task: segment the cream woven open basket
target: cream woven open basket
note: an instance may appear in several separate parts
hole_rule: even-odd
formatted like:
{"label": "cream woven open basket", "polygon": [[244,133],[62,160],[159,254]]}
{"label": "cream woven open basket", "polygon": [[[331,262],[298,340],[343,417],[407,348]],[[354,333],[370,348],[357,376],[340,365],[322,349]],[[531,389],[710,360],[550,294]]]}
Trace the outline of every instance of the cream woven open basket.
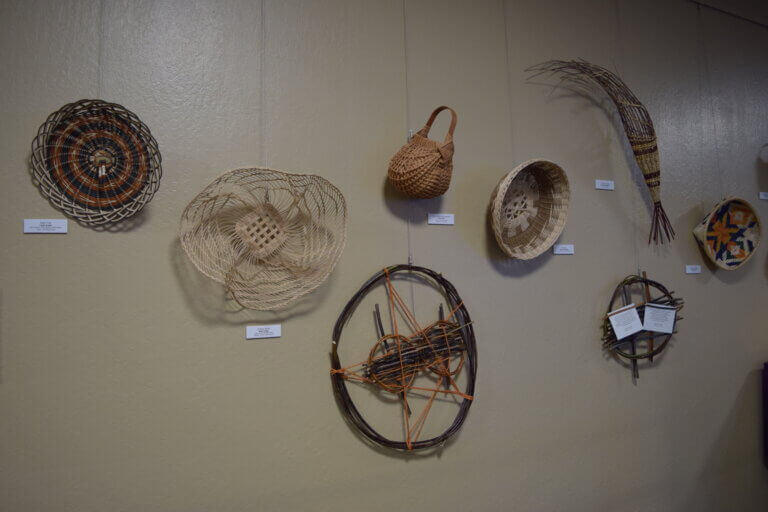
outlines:
{"label": "cream woven open basket", "polygon": [[567,177],[563,169],[554,163],[545,160],[535,159],[521,164],[505,176],[494,189],[489,207],[489,219],[496,239],[502,251],[509,256],[520,259],[531,259],[541,254],[554,244],[566,224],[570,199],[570,191]]}
{"label": "cream woven open basket", "polygon": [[194,264],[202,273],[224,285],[238,303],[247,309],[264,310],[282,309],[318,287],[331,274],[345,246],[347,209],[344,197],[336,187],[318,175],[292,174],[264,168],[248,168],[231,171],[219,177],[190,202],[182,214],[180,229],[181,245]]}

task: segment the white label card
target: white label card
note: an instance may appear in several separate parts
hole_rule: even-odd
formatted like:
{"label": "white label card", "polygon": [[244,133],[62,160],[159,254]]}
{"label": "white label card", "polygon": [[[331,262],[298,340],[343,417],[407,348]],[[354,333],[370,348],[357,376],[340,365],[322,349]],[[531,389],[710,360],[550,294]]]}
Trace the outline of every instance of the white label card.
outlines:
{"label": "white label card", "polygon": [[659,305],[647,304],[645,308],[644,317],[644,330],[662,333],[673,333],[674,329],[676,314],[676,310],[674,307]]}
{"label": "white label card", "polygon": [[68,219],[24,219],[23,224],[24,234],[37,233],[42,233],[63,234],[68,233]]}
{"label": "white label card", "polygon": [[635,305],[631,304],[609,313],[608,316],[610,322],[616,335],[617,341],[635,333],[643,330],[643,325],[640,319]]}
{"label": "white label card", "polygon": [[433,225],[454,225],[455,219],[454,214],[442,213],[428,213],[428,224]]}
{"label": "white label card", "polygon": [[557,255],[571,255],[575,254],[574,244],[556,244],[553,248],[553,253]]}
{"label": "white label card", "polygon": [[686,274],[700,274],[701,272],[701,266],[699,265],[687,265],[686,264],[685,269]]}
{"label": "white label card", "polygon": [[252,339],[275,338],[281,337],[281,324],[276,324],[272,325],[256,325],[246,326],[246,339]]}
{"label": "white label card", "polygon": [[602,180],[599,179],[595,180],[595,188],[599,190],[611,190],[609,191],[615,190],[615,184],[613,180]]}
{"label": "white label card", "polygon": [[760,192],[759,193],[759,199],[762,200],[768,200],[768,192],[762,191]]}

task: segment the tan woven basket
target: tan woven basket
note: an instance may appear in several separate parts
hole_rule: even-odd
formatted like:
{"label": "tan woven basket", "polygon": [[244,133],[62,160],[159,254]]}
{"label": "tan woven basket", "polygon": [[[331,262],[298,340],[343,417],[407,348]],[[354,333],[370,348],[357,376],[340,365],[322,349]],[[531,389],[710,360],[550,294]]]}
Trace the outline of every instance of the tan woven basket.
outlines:
{"label": "tan woven basket", "polygon": [[40,128],[32,144],[31,164],[34,181],[53,206],[84,224],[95,226],[119,222],[138,213],[152,198],[158,189],[162,173],[160,152],[156,141],[145,124],[133,113],[120,105],[99,100],[84,99],[64,106],[50,115]]}
{"label": "tan woven basket", "polygon": [[180,230],[181,245],[194,264],[201,272],[224,285],[236,301],[245,308],[270,311],[284,308],[316,288],[331,274],[345,246],[347,209],[344,197],[336,187],[322,177],[304,174],[291,174],[264,168],[249,168],[231,171],[219,177],[190,202],[182,214]]}
{"label": "tan woven basket", "polygon": [[715,265],[726,270],[735,270],[739,268],[751,258],[756,251],[761,238],[761,223],[757,213],[750,203],[740,198],[729,197],[719,202],[703,219],[692,232],[705,253]]}
{"label": "tan woven basket", "polygon": [[541,254],[553,245],[561,233],[567,221],[570,198],[570,191],[567,177],[563,169],[554,163],[544,160],[535,159],[523,163],[507,174],[494,189],[489,207],[489,219],[496,239],[502,251],[509,256],[524,260],[531,259]]}
{"label": "tan woven basket", "polygon": [[[392,185],[404,194],[414,198],[432,198],[440,196],[446,192],[450,184],[453,166],[452,160],[454,152],[453,134],[456,126],[457,118],[455,111],[447,106],[441,106],[433,111],[424,127],[411,137],[410,141],[402,147],[391,160],[388,172],[388,178]],[[442,144],[428,138],[429,131],[437,115],[444,110],[450,111],[452,118],[448,132]]]}

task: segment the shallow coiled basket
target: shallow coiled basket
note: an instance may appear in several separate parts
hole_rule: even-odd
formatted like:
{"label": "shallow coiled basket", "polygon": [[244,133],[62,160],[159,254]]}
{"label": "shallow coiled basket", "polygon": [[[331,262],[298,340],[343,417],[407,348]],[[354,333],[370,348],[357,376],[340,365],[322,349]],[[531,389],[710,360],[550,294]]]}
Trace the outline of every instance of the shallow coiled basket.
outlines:
{"label": "shallow coiled basket", "polygon": [[748,201],[734,197],[727,197],[718,203],[702,220],[693,231],[694,236],[706,255],[716,266],[725,270],[736,270],[746,263],[755,254],[761,238],[761,222],[756,210]]}
{"label": "shallow coiled basket", "polygon": [[132,112],[120,105],[99,100],[84,99],[67,105],[50,115],[40,128],[32,143],[31,162],[33,179],[53,206],[84,224],[95,226],[119,222],[136,214],[151,200],[158,188],[162,174],[161,158],[157,143],[147,126]]}
{"label": "shallow coiled basket", "polygon": [[318,287],[332,272],[345,246],[347,210],[344,196],[334,185],[318,175],[294,174],[263,168],[248,168],[231,171],[218,178],[189,203],[182,215],[180,229],[180,242],[190,259],[202,273],[224,285],[235,301],[245,308],[270,311],[284,308]]}
{"label": "shallow coiled basket", "polygon": [[567,177],[561,166],[545,160],[535,159],[523,163],[510,172],[501,180],[492,193],[489,209],[489,218],[494,235],[501,250],[510,257],[526,260],[538,256],[552,246],[562,232],[567,220],[570,201],[570,191]]}

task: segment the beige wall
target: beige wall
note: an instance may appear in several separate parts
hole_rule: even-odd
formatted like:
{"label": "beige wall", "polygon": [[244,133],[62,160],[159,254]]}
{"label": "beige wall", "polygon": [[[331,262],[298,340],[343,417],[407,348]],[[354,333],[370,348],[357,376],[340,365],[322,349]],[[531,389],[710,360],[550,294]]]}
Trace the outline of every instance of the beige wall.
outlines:
{"label": "beige wall", "polygon": [[[767,357],[766,244],[741,271],[726,273],[707,266],[690,233],[695,222],[722,196],[735,193],[757,204],[757,192],[768,188],[768,28],[682,1],[581,0],[459,1],[78,1],[0,2],[0,236],[0,511],[291,510],[764,511],[768,500],[768,475],[760,460],[758,370]],[[345,425],[332,396],[328,375],[331,326],[344,303],[363,281],[382,266],[406,261],[410,252],[416,263],[442,271],[458,287],[474,318],[480,357],[477,399],[457,442],[429,457],[388,456],[366,446]],[[180,250],[175,233],[182,208],[213,176],[249,164],[318,173],[338,184],[349,202],[349,242],[335,274],[309,300],[281,315],[232,312],[218,287],[197,273]],[[31,184],[27,169],[31,139],[46,116],[66,102],[94,96],[126,105],[148,124],[160,144],[165,172],[159,193],[129,230],[105,233],[71,224],[66,236],[22,236],[22,218],[60,217]],[[679,237],[671,247],[647,247],[648,198],[612,113],[583,98],[527,82],[523,68],[547,59],[581,57],[616,68],[649,108],[656,122],[663,166],[663,200]],[[485,228],[485,205],[498,178],[517,163],[540,155],[563,165],[571,181],[573,206],[561,242],[575,244],[577,255],[513,262],[503,258]],[[618,280],[640,267],[686,299],[680,331],[667,354],[633,386],[627,371],[601,354],[598,328],[607,297]],[[454,182],[442,200],[406,202],[384,186],[386,163],[411,128],[419,129],[432,107],[444,103],[458,110]],[[244,341],[245,324],[281,320],[285,335],[280,341]],[[436,209],[457,214],[453,228],[427,227],[425,214]],[[430,320],[434,302],[417,293],[417,310]],[[595,178],[615,179],[616,192],[595,192]],[[703,264],[702,275],[684,275],[684,264]]]}

